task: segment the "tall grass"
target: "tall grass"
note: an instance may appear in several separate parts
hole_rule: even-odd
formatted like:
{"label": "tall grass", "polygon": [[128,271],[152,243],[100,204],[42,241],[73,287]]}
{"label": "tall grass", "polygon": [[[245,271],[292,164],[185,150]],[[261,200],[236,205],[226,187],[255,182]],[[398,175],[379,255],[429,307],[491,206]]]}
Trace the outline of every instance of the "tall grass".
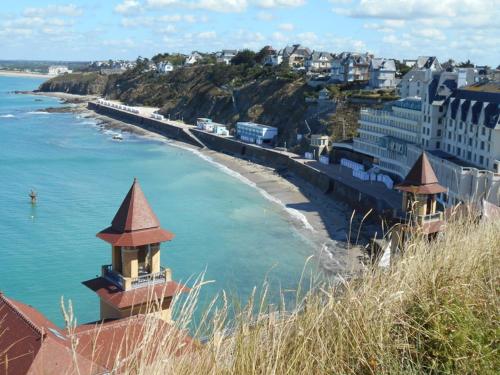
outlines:
{"label": "tall grass", "polygon": [[[431,242],[421,238],[411,240],[400,260],[389,269],[367,269],[360,277],[339,283],[316,285],[298,304],[296,310],[286,313],[278,308],[271,312],[265,302],[265,286],[258,299],[254,296],[238,314],[231,331],[227,331],[229,304],[222,294],[223,307],[213,310],[200,325],[204,328],[195,334],[206,336],[204,342],[193,346],[182,355],[172,355],[176,339],[150,334],[137,346],[141,355],[123,372],[141,375],[180,374],[449,374],[500,374],[500,356],[498,352],[500,332],[499,319],[500,221],[476,225],[469,222],[456,222],[448,225],[445,234]],[[196,303],[196,291],[182,307],[180,322],[186,327]],[[157,360],[141,361],[148,350],[155,350]]]}

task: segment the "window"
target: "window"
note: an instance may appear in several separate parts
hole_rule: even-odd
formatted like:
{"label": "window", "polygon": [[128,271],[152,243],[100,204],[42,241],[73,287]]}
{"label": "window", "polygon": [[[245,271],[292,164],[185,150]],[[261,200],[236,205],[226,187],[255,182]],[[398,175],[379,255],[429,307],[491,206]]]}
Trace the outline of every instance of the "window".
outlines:
{"label": "window", "polygon": [[440,149],[440,143],[438,140],[436,143],[436,148],[439,149]]}
{"label": "window", "polygon": [[458,136],[458,142],[461,143],[462,141],[462,136],[460,133]]}
{"label": "window", "polygon": [[471,151],[468,151],[467,154],[467,159],[470,160],[471,160],[471,155],[472,157]]}
{"label": "window", "polygon": [[442,123],[442,118],[439,118],[438,120],[438,124],[441,125]]}
{"label": "window", "polygon": [[438,129],[437,132],[437,136],[440,137],[441,137],[441,129]]}
{"label": "window", "polygon": [[459,157],[461,154],[461,150],[458,146],[456,149],[456,153]]}
{"label": "window", "polygon": [[481,128],[481,134],[484,135],[485,135],[485,130],[486,130],[484,126]]}
{"label": "window", "polygon": [[484,141],[481,141],[480,145],[480,149],[483,150],[484,150],[484,145],[485,145]]}
{"label": "window", "polygon": [[447,151],[450,152],[450,144],[447,144]]}
{"label": "window", "polygon": [[483,164],[484,160],[484,158],[481,154],[479,157],[479,163],[482,164]]}
{"label": "window", "polygon": [[451,132],[448,132],[448,139],[451,139]]}
{"label": "window", "polygon": [[469,146],[472,146],[472,138],[469,138],[468,141]]}

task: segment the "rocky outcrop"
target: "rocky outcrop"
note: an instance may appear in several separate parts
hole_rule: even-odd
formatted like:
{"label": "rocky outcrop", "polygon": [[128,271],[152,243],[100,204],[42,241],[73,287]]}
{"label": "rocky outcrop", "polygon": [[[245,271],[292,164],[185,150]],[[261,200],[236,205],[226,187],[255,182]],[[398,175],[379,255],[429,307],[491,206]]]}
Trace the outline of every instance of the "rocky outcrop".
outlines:
{"label": "rocky outcrop", "polygon": [[70,74],[66,74],[55,77],[43,83],[39,88],[40,91],[49,92],[60,92],[81,95],[101,95],[104,93],[108,79],[108,76],[95,73],[74,73]]}

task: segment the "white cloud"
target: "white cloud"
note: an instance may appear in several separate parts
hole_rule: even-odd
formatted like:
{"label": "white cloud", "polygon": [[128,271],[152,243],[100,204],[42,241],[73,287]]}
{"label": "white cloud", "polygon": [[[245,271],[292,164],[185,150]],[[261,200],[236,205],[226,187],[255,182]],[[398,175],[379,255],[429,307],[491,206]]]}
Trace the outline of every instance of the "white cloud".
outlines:
{"label": "white cloud", "polygon": [[390,33],[394,32],[394,29],[389,27],[387,27],[381,24],[375,23],[369,23],[363,25],[363,28],[368,29],[379,31],[379,32]]}
{"label": "white cloud", "polygon": [[201,21],[202,22],[206,22],[206,19],[203,17],[198,18],[191,14],[167,14],[169,15],[158,16],[160,17],[149,16],[127,17],[122,18],[120,23],[123,27],[130,28],[144,27],[151,28],[156,28],[160,26],[165,23],[178,23],[180,22],[193,23]]}
{"label": "white cloud", "polygon": [[172,24],[170,24],[161,29],[160,30],[161,33],[175,33],[177,31],[176,27]]}
{"label": "white cloud", "polygon": [[415,29],[413,30],[413,34],[420,37],[429,39],[442,41],[446,39],[446,37],[443,32],[437,29],[429,28],[423,28],[419,29]]}
{"label": "white cloud", "polygon": [[482,25],[498,23],[498,16],[500,12],[500,5],[498,0],[387,0],[359,0],[357,4],[349,8],[334,8],[334,12],[351,17],[366,18],[376,18],[394,20],[400,20],[435,19],[438,25],[443,18],[450,17],[454,18],[454,23],[460,25],[462,20],[468,24]]}
{"label": "white cloud", "polygon": [[272,38],[275,42],[282,43],[286,42],[288,39],[289,38],[282,33],[280,32],[275,32],[273,33],[272,34]]}
{"label": "white cloud", "polygon": [[124,0],[123,2],[119,4],[114,8],[117,13],[126,14],[130,14],[137,13],[142,9],[141,5],[138,1],[134,0]]}
{"label": "white cloud", "polygon": [[304,0],[258,0],[257,5],[264,8],[285,7],[296,7],[304,5],[307,2]]}
{"label": "white cloud", "polygon": [[67,5],[49,5],[43,8],[29,7],[24,10],[23,14],[28,17],[36,17],[36,16],[40,17],[54,15],[58,15],[72,17],[77,17],[83,15],[83,9],[73,4],[69,4]]}
{"label": "white cloud", "polygon": [[305,32],[297,34],[297,37],[300,42],[305,45],[315,45],[318,41],[319,38],[318,37],[314,32],[312,32],[308,31],[310,32]]}
{"label": "white cloud", "polygon": [[294,26],[293,24],[289,23],[283,23],[279,25],[279,29],[283,30],[284,31],[293,31],[295,27]]}
{"label": "white cloud", "polygon": [[188,1],[176,0],[146,0],[146,6],[153,8],[161,8],[175,5],[177,6],[194,9],[201,9],[213,11],[218,12],[241,12],[247,9],[248,4],[248,0],[192,0]]}
{"label": "white cloud", "polygon": [[399,28],[405,26],[405,20],[399,20],[387,19],[389,20],[384,20],[384,24],[390,27]]}
{"label": "white cloud", "polygon": [[256,16],[257,19],[263,21],[270,21],[274,18],[272,14],[268,12],[264,11],[260,11],[262,12],[258,12]]}
{"label": "white cloud", "polygon": [[197,34],[197,37],[201,39],[206,40],[216,39],[217,35],[215,31],[204,31]]}

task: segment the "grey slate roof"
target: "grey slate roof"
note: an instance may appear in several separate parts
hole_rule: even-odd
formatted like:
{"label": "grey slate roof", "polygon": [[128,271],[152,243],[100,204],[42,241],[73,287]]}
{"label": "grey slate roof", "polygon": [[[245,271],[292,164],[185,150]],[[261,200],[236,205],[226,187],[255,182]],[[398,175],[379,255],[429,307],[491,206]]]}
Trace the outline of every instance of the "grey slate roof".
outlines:
{"label": "grey slate roof", "polygon": [[395,61],[391,59],[379,58],[373,58],[370,63],[371,65],[371,69],[374,70],[396,71]]}

